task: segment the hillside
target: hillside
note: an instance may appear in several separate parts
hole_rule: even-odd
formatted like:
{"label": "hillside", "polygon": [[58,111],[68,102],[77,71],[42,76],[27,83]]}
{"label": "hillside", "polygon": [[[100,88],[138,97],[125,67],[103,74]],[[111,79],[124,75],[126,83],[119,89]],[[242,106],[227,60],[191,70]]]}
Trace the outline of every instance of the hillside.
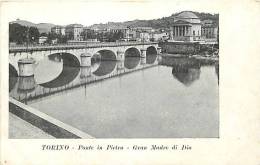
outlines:
{"label": "hillside", "polygon": [[37,27],[40,33],[46,33],[50,32],[52,27],[56,25],[49,23],[41,23],[37,24],[24,20],[17,19],[16,21],[9,22],[12,23],[17,23],[23,26],[36,27]]}
{"label": "hillside", "polygon": [[54,24],[48,23],[38,23],[40,24],[36,24],[36,26],[38,29],[40,33],[47,33],[51,31],[51,28],[55,26]]}
{"label": "hillside", "polygon": [[[117,28],[136,27],[151,27],[155,29],[161,29],[159,28],[167,29],[171,27],[174,21],[174,17],[179,13],[175,13],[170,16],[157,19],[147,20],[137,20],[122,22],[112,22],[96,24],[89,26],[88,28],[100,29],[113,28]],[[24,26],[33,26],[37,27],[40,33],[46,33],[50,32],[52,27],[56,25],[49,23],[41,23],[37,24],[27,21],[18,19],[18,20],[11,22],[12,23],[17,23]],[[201,20],[212,19],[214,23],[218,24],[219,18],[219,14],[202,13],[198,12],[194,12]]]}
{"label": "hillside", "polygon": [[32,26],[36,27],[36,24],[28,21],[24,20],[17,19],[16,21],[9,22],[12,23],[17,23],[23,26],[27,26],[32,27]]}
{"label": "hillside", "polygon": [[[96,24],[89,26],[89,28],[93,28],[102,29],[106,28],[123,27],[151,27],[156,29],[165,28],[170,28],[173,23],[174,19],[174,17],[179,13],[175,13],[170,16],[157,19],[147,20],[137,20],[122,22],[109,22],[105,24]],[[197,12],[193,12],[202,20],[210,19],[212,20],[216,23],[218,24],[219,15],[217,14],[203,13]]]}

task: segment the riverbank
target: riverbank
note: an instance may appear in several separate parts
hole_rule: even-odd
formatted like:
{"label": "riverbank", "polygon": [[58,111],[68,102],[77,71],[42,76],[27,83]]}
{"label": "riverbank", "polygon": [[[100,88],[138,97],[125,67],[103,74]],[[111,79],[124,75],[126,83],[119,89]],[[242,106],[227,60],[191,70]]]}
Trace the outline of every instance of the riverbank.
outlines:
{"label": "riverbank", "polygon": [[34,126],[28,122],[22,119],[11,113],[9,113],[9,138],[14,139],[51,139],[56,138],[48,134],[40,129]]}
{"label": "riverbank", "polygon": [[219,61],[219,57],[217,56],[209,56],[195,55],[191,55],[175,54],[162,54],[161,57],[166,57],[181,58],[191,58],[199,60],[206,60],[215,61],[215,62]]}

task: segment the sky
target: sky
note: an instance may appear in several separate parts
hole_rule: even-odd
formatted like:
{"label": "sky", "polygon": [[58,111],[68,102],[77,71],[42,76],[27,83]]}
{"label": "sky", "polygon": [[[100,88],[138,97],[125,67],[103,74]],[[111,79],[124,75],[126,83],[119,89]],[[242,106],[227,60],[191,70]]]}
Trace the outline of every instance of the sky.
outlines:
{"label": "sky", "polygon": [[[18,18],[22,20],[27,20],[36,23],[51,23],[61,25],[65,25],[73,23],[79,23],[87,26],[98,23],[117,22],[128,21],[138,19],[143,19],[147,20],[170,16],[174,13],[186,10],[198,11],[201,12],[218,13],[217,5],[210,1],[206,0],[196,0],[198,1],[190,0],[123,0],[119,1],[111,0],[81,0],[83,1],[77,0],[72,1],[60,0],[56,0],[54,1],[36,1],[38,2],[32,1],[8,2],[4,3],[4,12],[8,21],[13,21]],[[205,4],[202,7],[201,3]]]}

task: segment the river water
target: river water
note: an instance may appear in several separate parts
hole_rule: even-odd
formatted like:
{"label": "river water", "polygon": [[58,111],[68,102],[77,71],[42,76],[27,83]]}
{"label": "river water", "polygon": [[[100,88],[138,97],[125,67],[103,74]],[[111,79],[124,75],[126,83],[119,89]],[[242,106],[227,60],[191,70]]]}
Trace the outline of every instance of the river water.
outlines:
{"label": "river water", "polygon": [[[16,99],[20,100],[24,97],[30,96],[26,103],[39,110],[96,138],[192,138],[190,137],[200,138],[219,137],[219,107],[218,78],[218,64],[193,59],[183,58],[166,58],[159,59],[155,56],[151,56],[144,60],[138,57],[126,58],[123,65],[116,62],[106,61],[97,62],[92,65],[91,74],[87,73],[82,68],[68,67],[63,67],[61,59],[46,59],[44,64],[39,63],[37,67],[39,67],[33,80],[18,80],[13,77],[10,78],[10,95]],[[85,82],[91,82],[87,80],[89,75],[95,75],[92,79],[94,83],[83,83],[84,78],[83,73],[87,74]],[[44,67],[41,74],[40,67]],[[118,70],[120,65],[123,71]],[[58,67],[53,67],[56,62]],[[46,67],[49,62],[50,67]],[[73,88],[69,86],[78,86]],[[39,92],[43,91],[44,95]],[[25,88],[24,90],[18,89]]]}

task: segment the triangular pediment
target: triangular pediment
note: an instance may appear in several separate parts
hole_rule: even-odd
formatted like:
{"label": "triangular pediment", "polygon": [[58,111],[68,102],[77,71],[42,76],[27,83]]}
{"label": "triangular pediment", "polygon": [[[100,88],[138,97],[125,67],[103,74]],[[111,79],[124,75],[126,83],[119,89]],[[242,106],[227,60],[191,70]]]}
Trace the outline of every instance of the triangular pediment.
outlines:
{"label": "triangular pediment", "polygon": [[190,24],[190,22],[182,20],[177,20],[177,21],[173,23],[175,24]]}

